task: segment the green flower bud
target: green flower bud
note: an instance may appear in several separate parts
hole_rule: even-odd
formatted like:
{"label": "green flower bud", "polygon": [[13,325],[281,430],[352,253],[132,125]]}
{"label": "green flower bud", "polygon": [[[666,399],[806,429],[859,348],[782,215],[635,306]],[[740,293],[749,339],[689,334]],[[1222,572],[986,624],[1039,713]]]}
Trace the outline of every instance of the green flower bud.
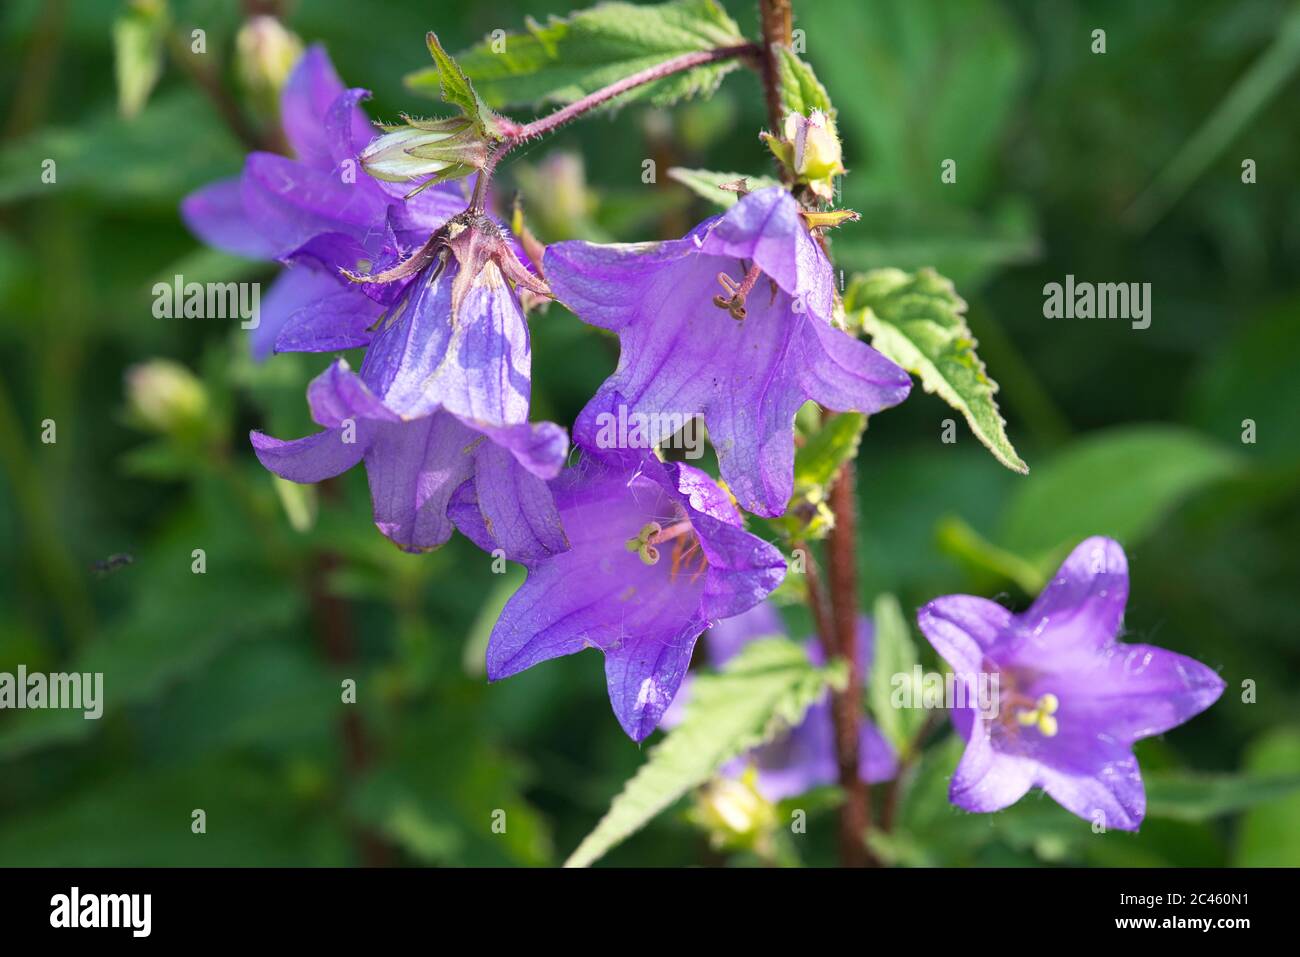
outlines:
{"label": "green flower bud", "polygon": [[775,807],[757,791],[757,774],[751,767],[740,779],[717,777],[697,792],[695,803],[690,815],[693,821],[709,833],[711,841],[716,847],[755,850],[761,850],[767,847],[777,821]]}
{"label": "green flower bud", "polygon": [[296,34],[288,30],[273,16],[259,15],[249,18],[241,27],[236,38],[235,70],[241,85],[253,101],[258,112],[268,116],[277,116],[279,95],[293,68],[303,53],[303,44]]}
{"label": "green flower bud", "polygon": [[132,421],[142,429],[170,436],[197,434],[203,430],[209,406],[207,393],[201,381],[183,365],[168,359],[154,359],[128,368],[125,374],[128,411]]}
{"label": "green flower bud", "polygon": [[834,120],[820,110],[814,110],[806,117],[797,113],[786,114],[781,138],[765,132],[762,137],[778,160],[790,170],[797,182],[808,186],[816,196],[829,201],[833,197],[835,177],[845,172],[842,160],[842,151]]}
{"label": "green flower bud", "polygon": [[361,154],[362,165],[372,177],[391,182],[403,182],[434,175],[438,180],[452,179],[468,175],[485,165],[490,152],[488,142],[478,135],[472,121],[467,116],[428,121],[406,118],[406,125],[393,128],[373,141]]}

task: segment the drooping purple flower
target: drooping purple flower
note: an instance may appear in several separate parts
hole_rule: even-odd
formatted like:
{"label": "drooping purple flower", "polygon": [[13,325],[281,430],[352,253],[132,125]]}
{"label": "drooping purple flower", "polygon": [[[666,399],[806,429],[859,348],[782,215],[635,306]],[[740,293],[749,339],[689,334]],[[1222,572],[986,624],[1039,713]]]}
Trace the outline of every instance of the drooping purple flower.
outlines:
{"label": "drooping purple flower", "polygon": [[967,747],[951,781],[950,800],[970,812],[992,812],[1013,804],[1032,787],[1040,787],[1072,813],[1110,828],[1136,831],[1145,814],[1145,791],[1132,747],[1135,741],[1174,728],[1210,706],[1222,693],[1225,683],[1213,670],[1193,659],[1151,645],[1119,643],[1129,586],[1126,557],[1118,542],[1095,536],[1077,546],[1030,608],[1019,616],[991,601],[968,595],[945,596],[925,605],[918,613],[919,626],[937,652],[949,663],[973,703],[980,674],[998,676],[997,717],[985,717],[968,707],[953,711],[954,723],[967,739]]}
{"label": "drooping purple flower", "polygon": [[484,550],[502,549],[506,557],[516,561],[539,560],[569,547],[546,482],[562,469],[569,445],[563,429],[552,423],[496,425],[441,409],[407,420],[385,403],[382,369],[372,361],[373,349],[358,376],[340,359],[310,383],[308,394],[313,417],[325,430],[299,440],[282,441],[254,431],[250,438],[263,466],[283,478],[302,483],[320,482],[365,461],[374,509],[374,520],[380,531],[408,552],[437,548],[449,539],[454,525]]}
{"label": "drooping purple flower", "polygon": [[[758,792],[770,801],[780,801],[839,781],[831,706],[828,696],[808,708],[802,722],[772,742],[755,749],[722,767],[723,775],[740,778],[751,765],[756,769]],[[771,604],[765,601],[738,616],[718,622],[706,632],[705,639],[710,665],[720,669],[750,641],[787,634],[779,614]],[[896,752],[871,721],[863,717],[859,737],[859,777],[869,784],[893,779],[898,767]],[[872,661],[874,629],[870,618],[860,617],[858,625],[858,653],[864,664]],[[669,726],[680,720],[680,708],[689,699],[689,676],[662,725]],[[826,661],[818,640],[809,638],[805,644],[810,661],[821,666]]]}
{"label": "drooping purple flower", "polygon": [[658,725],[685,675],[697,638],[710,622],[738,615],[762,600],[784,578],[785,560],[775,547],[744,530],[740,516],[727,495],[704,472],[680,463],[663,463],[649,454],[634,465],[602,462],[588,455],[550,484],[571,549],[545,561],[528,563],[528,579],[507,603],[491,635],[487,653],[488,678],[498,681],[543,661],[594,647],[604,652],[608,690],[613,710],[625,732],[639,742]]}
{"label": "drooping purple flower", "polygon": [[727,214],[704,221],[682,240],[645,244],[598,245],[575,241],[551,245],[545,256],[544,271],[555,295],[585,322],[620,334],[621,354],[618,367],[578,417],[574,432],[576,442],[610,458],[621,455],[601,433],[603,423],[620,418],[645,417],[648,444],[658,444],[684,415],[702,414],[718,456],[722,476],[744,509],[770,517],[784,512],[793,488],[793,418],[800,405],[810,398],[833,410],[873,413],[901,402],[911,389],[909,375],[866,344],[832,326],[833,267],[803,222],[796,201],[780,187],[772,187],[744,196]]}
{"label": "drooping purple flower", "polygon": [[183,200],[181,212],[190,230],[212,247],[250,258],[276,260],[289,265],[267,292],[250,342],[256,359],[277,351],[327,351],[365,345],[370,338],[369,330],[398,292],[389,289],[387,299],[372,288],[351,284],[339,270],[363,271],[366,265],[383,267],[407,256],[466,204],[462,184],[445,184],[402,198],[411,188],[378,182],[362,172],[356,157],[377,133],[357,104],[368,95],[365,90],[344,88],[323,48],[314,45],[302,55],[281,93],[281,124],[293,158],[266,152],[250,153],[241,175],[205,186]]}

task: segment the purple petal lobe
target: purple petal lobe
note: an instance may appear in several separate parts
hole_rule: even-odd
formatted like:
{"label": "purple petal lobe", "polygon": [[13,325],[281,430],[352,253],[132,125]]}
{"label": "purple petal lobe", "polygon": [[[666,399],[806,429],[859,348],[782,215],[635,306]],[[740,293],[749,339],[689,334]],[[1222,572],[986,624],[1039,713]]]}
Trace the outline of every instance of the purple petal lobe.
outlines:
{"label": "purple petal lobe", "polygon": [[358,177],[354,183],[332,171],[313,168],[284,157],[268,153],[254,153],[248,157],[241,183],[241,199],[247,215],[263,232],[278,257],[288,255],[319,235],[334,232],[361,238],[385,221],[386,201],[366,177]]}
{"label": "purple petal lobe", "polygon": [[250,330],[250,349],[254,360],[261,361],[270,355],[281,332],[294,314],[302,310],[308,310],[323,299],[339,292],[342,288],[339,282],[327,274],[315,269],[303,266],[286,268],[274,280],[261,299],[257,325]]}
{"label": "purple petal lobe", "polygon": [[311,382],[308,388],[308,399],[314,420],[326,428],[336,428],[358,420],[372,420],[396,423],[400,419],[384,406],[373,394],[365,383],[350,368],[345,360],[339,359]]}
{"label": "purple petal lobe", "polygon": [[367,447],[361,433],[351,442],[346,442],[343,429],[330,429],[298,440],[282,441],[255,431],[249,435],[256,454],[263,466],[280,477],[299,483],[314,483],[339,475],[360,462]]}
{"label": "purple petal lobe", "polygon": [[190,231],[206,244],[220,250],[252,259],[273,259],[277,250],[253,221],[249,219],[244,210],[239,177],[233,177],[209,184],[188,195],[181,203],[181,215]]}

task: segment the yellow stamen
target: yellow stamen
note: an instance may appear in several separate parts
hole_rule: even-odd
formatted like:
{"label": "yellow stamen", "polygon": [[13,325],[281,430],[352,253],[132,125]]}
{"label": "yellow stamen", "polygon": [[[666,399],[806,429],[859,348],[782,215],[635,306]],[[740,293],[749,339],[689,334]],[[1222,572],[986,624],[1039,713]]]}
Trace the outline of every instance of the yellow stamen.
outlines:
{"label": "yellow stamen", "polygon": [[1016,713],[1016,719],[1019,725],[1023,727],[1035,726],[1044,737],[1052,737],[1056,735],[1059,729],[1058,720],[1053,716],[1059,708],[1059,700],[1054,694],[1048,693],[1039,697],[1035,703],[1036,707],[1032,709],[1022,709]]}

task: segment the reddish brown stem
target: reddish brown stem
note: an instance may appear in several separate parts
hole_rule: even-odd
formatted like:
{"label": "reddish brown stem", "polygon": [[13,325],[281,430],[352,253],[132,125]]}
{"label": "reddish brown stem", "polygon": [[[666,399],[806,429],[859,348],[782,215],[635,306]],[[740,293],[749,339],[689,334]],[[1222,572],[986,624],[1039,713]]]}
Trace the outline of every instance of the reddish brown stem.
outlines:
{"label": "reddish brown stem", "polygon": [[637,72],[589,94],[545,116],[526,124],[517,124],[502,116],[499,124],[506,136],[496,148],[479,174],[470,208],[481,209],[488,184],[499,161],[521,144],[554,131],[615,98],[636,88],[697,67],[730,59],[756,57],[760,51],[756,44],[742,44],[683,54]]}
{"label": "reddish brown stem", "polygon": [[870,793],[859,774],[860,729],[863,692],[862,666],[857,641],[857,612],[855,468],[849,461],[841,469],[831,489],[829,498],[835,521],[828,538],[829,571],[833,628],[839,657],[848,665],[848,679],[845,689],[832,697],[832,712],[840,784],[845,796],[840,818],[840,847],[842,863],[846,866],[862,866],[872,862],[866,842],[871,820]]}
{"label": "reddish brown stem", "polygon": [[763,39],[762,71],[769,122],[773,133],[779,133],[784,112],[778,78],[778,55],[774,45],[779,44],[787,47],[791,46],[793,17],[791,0],[760,0],[760,17]]}

